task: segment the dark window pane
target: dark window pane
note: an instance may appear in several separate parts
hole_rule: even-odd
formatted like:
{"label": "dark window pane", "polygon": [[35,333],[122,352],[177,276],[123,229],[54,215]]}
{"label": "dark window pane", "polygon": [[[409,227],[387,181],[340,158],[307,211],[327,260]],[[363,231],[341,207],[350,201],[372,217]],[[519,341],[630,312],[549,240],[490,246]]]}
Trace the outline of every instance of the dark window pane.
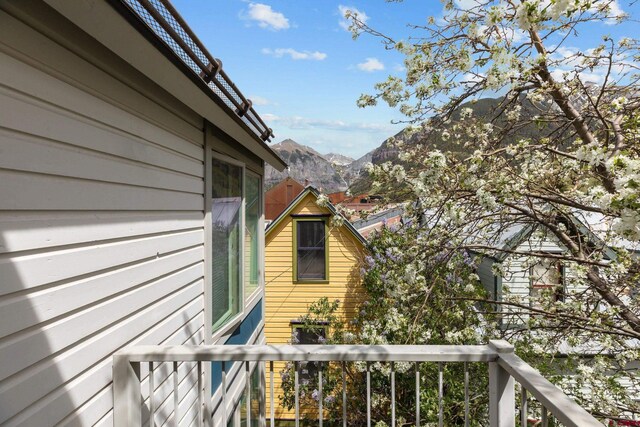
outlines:
{"label": "dark window pane", "polygon": [[295,337],[294,340],[297,344],[319,344],[323,342],[326,337],[326,328],[322,326],[318,326],[317,328],[310,328],[296,327],[294,330]]}
{"label": "dark window pane", "polygon": [[[294,327],[294,343],[299,344],[319,344],[324,343],[326,336],[326,328],[321,326],[312,328]],[[317,384],[317,379],[319,366],[318,362],[301,362],[300,367],[300,381],[313,381]]]}
{"label": "dark window pane", "polygon": [[324,249],[324,234],[325,230],[324,221],[298,221],[298,248],[320,248]]}
{"label": "dark window pane", "polygon": [[326,279],[325,235],[325,225],[324,221],[297,221],[297,279]]}
{"label": "dark window pane", "polygon": [[298,250],[298,278],[319,279],[325,279],[325,254],[324,250],[317,250],[314,249],[310,250]]}

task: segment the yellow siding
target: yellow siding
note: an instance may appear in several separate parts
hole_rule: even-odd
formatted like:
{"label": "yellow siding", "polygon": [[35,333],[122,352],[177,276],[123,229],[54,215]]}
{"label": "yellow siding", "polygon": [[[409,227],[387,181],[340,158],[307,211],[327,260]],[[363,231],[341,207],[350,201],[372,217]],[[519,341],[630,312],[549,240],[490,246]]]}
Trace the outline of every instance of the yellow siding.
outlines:
{"label": "yellow siding", "polygon": [[[365,249],[362,243],[345,227],[330,227],[328,240],[329,250],[329,283],[314,284],[310,283],[293,283],[293,236],[292,217],[288,216],[266,235],[265,268],[266,283],[265,298],[265,335],[268,344],[286,344],[290,342],[292,329],[290,322],[307,313],[308,306],[322,297],[340,300],[340,314],[347,321],[352,319],[358,304],[362,301],[364,294],[359,275],[360,264],[364,256]],[[315,203],[316,199],[313,194],[309,194],[292,210],[291,214],[320,215],[330,213],[327,209],[318,207]],[[282,395],[280,373],[284,367],[284,363],[275,363],[274,368],[275,397]],[[275,400],[276,418],[285,419],[293,419],[293,412],[280,407],[280,400]],[[266,408],[270,408],[270,397],[267,392],[267,404]],[[271,389],[267,373],[267,390]]]}

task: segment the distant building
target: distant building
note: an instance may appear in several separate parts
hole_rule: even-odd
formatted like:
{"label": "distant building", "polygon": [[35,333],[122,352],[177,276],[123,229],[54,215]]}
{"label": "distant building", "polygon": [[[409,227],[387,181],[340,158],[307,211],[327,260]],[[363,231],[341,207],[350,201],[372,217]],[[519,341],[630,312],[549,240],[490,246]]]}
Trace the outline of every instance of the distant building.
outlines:
{"label": "distant building", "polygon": [[265,220],[270,221],[275,219],[279,214],[283,212],[292,201],[304,190],[304,186],[292,178],[288,177],[274,186],[265,193]]}
{"label": "distant building", "polygon": [[374,231],[379,231],[384,227],[388,227],[401,224],[404,212],[404,206],[395,206],[370,215],[365,219],[354,220],[353,225],[363,237],[368,239],[370,234]]}
{"label": "distant building", "polygon": [[361,194],[349,197],[345,197],[341,200],[333,202],[340,198],[336,195],[339,193],[334,193],[334,195],[329,195],[329,198],[332,203],[337,204],[347,209],[354,211],[356,216],[359,216],[360,212],[367,212],[373,210],[382,201],[382,197],[375,195]]}
{"label": "distant building", "polygon": [[335,205],[344,201],[348,198],[347,193],[346,191],[338,191],[340,192],[336,192],[327,194],[327,196],[332,204]]}

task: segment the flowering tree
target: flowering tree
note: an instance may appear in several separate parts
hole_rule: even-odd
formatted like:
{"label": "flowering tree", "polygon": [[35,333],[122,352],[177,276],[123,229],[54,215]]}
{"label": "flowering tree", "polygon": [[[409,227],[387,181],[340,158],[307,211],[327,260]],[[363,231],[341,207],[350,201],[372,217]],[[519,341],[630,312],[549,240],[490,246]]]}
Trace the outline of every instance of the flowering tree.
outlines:
{"label": "flowering tree", "polygon": [[[629,391],[639,389],[636,362],[639,358],[640,322],[640,262],[634,251],[640,240],[640,97],[638,91],[639,41],[603,35],[601,44],[585,50],[574,48],[580,35],[601,31],[606,23],[622,23],[629,18],[614,0],[468,0],[446,0],[441,18],[429,18],[426,25],[414,25],[414,36],[402,41],[369,27],[356,14],[350,15],[354,36],[369,34],[380,38],[386,47],[404,53],[405,77],[391,77],[376,85],[374,94],[360,96],[359,106],[366,107],[383,101],[405,113],[413,143],[397,141],[402,163],[371,166],[368,171],[380,189],[401,184],[411,192],[410,222],[411,250],[422,264],[443,255],[451,261],[463,250],[488,256],[503,253],[525,257],[530,266],[543,262],[561,263],[569,272],[563,298],[543,298],[539,305],[507,295],[494,301],[494,315],[510,311],[524,314],[520,327],[504,330],[498,323],[486,325],[515,343],[522,355],[555,356],[561,343],[570,369],[583,375],[557,381],[595,414],[616,417],[640,412]],[[505,230],[525,226],[541,239],[554,240],[565,251],[552,254],[539,249],[523,252],[502,245]],[[465,293],[463,289],[448,296],[449,301],[487,301],[485,297]],[[489,108],[479,114],[475,101],[488,95],[501,97]],[[403,267],[408,276],[421,269],[418,264],[410,262]],[[395,298],[401,300],[416,289],[398,289]],[[496,265],[496,274],[507,274],[508,265]],[[435,150],[432,142],[436,141],[448,150]],[[445,341],[457,342],[451,335]]]}
{"label": "flowering tree", "polygon": [[[344,319],[336,315],[340,302],[322,298],[309,306],[308,313],[300,318],[300,326],[310,333],[326,331],[320,342],[328,344],[479,344],[486,341],[489,329],[482,327],[486,321],[473,301],[484,296],[483,290],[476,285],[475,261],[464,252],[450,254],[444,251],[435,257],[424,256],[413,243],[417,238],[420,231],[412,226],[392,230],[385,229],[370,242],[370,254],[366,258],[361,272],[367,300],[352,320],[346,325]],[[438,379],[440,366],[436,363],[422,363],[417,365],[399,362],[395,364],[396,376],[396,406],[398,425],[415,425],[415,369],[419,369],[422,382],[420,389],[421,420],[424,425],[437,424],[439,415]],[[313,375],[303,375],[300,384],[301,414],[313,422],[317,416],[319,389],[317,370],[323,369],[322,397],[326,421],[340,421],[342,417],[342,368],[340,363],[299,366]],[[444,393],[442,412],[445,425],[460,425],[464,423],[464,363],[452,363],[443,365]],[[366,363],[346,364],[347,409],[348,425],[366,425]],[[375,363],[370,366],[372,390],[372,420],[382,426],[391,419],[390,364]],[[474,425],[484,425],[488,415],[488,376],[486,363],[475,363],[468,366],[470,379],[470,418]],[[289,363],[281,373],[284,403],[290,410],[295,405],[294,365]],[[465,296],[469,298],[451,299],[450,295]],[[291,341],[297,343],[295,333]]]}

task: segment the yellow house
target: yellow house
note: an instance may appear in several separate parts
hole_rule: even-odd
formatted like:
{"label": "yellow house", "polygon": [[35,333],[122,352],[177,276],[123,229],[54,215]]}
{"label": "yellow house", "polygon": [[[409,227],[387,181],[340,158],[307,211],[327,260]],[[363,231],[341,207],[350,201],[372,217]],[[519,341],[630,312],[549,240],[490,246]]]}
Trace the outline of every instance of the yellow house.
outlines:
{"label": "yellow house", "polygon": [[[340,300],[339,315],[347,322],[352,319],[364,293],[360,277],[360,268],[366,249],[366,241],[346,219],[341,226],[333,225],[331,219],[336,215],[340,215],[330,203],[322,207],[317,204],[319,193],[314,187],[306,187],[269,226],[265,234],[265,336],[268,344],[290,344],[297,320],[306,313],[309,305],[323,297]],[[280,374],[285,364],[274,364],[274,388],[276,397],[282,395]],[[275,398],[275,418],[282,420],[294,418],[293,411],[286,411]],[[270,412],[270,398],[267,393],[267,417]],[[269,372],[267,372],[267,390],[270,386]]]}

